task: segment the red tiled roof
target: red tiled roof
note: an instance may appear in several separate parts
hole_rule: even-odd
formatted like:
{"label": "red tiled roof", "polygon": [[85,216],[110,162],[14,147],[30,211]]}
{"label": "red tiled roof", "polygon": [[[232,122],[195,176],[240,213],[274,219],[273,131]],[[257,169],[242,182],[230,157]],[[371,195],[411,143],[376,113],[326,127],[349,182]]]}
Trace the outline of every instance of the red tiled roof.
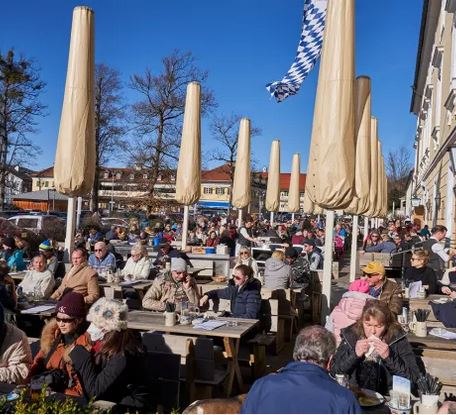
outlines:
{"label": "red tiled roof", "polygon": [[209,170],[202,171],[201,176],[201,180],[204,181],[209,181],[230,182],[230,167],[229,163],[225,163],[225,164],[219,166],[213,169]]}
{"label": "red tiled roof", "polygon": [[[290,183],[291,175],[291,173],[280,173],[280,190],[286,190],[288,191]],[[307,174],[302,173],[300,174],[299,187],[300,191],[303,192],[305,191],[306,175]]]}
{"label": "red tiled roof", "polygon": [[52,166],[50,167],[49,167],[40,171],[31,174],[32,177],[48,177],[53,178],[54,176],[54,167]]}

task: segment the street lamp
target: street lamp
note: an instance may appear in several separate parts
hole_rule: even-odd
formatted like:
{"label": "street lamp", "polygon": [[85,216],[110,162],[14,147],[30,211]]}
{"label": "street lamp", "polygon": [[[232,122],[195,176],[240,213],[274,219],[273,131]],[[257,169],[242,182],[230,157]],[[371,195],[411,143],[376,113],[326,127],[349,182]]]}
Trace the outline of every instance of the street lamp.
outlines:
{"label": "street lamp", "polygon": [[415,194],[411,197],[411,206],[414,207],[418,207],[421,203],[421,198],[419,197]]}

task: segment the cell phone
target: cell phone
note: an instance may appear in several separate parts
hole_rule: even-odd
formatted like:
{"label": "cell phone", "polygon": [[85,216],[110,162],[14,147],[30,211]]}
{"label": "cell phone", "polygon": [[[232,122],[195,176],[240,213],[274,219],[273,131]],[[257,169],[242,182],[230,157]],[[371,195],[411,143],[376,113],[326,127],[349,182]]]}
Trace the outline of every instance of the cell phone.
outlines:
{"label": "cell phone", "polygon": [[7,401],[13,401],[18,399],[19,397],[19,393],[17,391],[13,390],[14,391],[9,392],[6,397]]}

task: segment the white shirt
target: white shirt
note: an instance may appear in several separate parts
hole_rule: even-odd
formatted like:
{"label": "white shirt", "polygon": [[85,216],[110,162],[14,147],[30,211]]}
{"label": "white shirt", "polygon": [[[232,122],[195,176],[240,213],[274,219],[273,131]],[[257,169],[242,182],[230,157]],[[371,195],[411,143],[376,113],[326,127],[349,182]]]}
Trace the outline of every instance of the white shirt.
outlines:
{"label": "white shirt", "polygon": [[50,270],[46,269],[44,272],[40,272],[33,270],[29,270],[27,271],[23,280],[19,285],[22,289],[24,294],[29,294],[38,293],[41,297],[46,299],[50,296],[53,291],[55,285],[55,281],[53,276]]}
{"label": "white shirt", "polygon": [[151,264],[149,259],[143,256],[139,261],[135,262],[131,256],[127,261],[124,268],[122,269],[121,276],[125,277],[130,274],[132,280],[148,279]]}
{"label": "white shirt", "polygon": [[432,237],[429,239],[434,239],[438,242],[434,244],[433,244],[431,248],[432,252],[436,254],[445,262],[449,261],[450,260],[450,256],[447,253],[444,247],[440,242],[436,240],[437,239]]}

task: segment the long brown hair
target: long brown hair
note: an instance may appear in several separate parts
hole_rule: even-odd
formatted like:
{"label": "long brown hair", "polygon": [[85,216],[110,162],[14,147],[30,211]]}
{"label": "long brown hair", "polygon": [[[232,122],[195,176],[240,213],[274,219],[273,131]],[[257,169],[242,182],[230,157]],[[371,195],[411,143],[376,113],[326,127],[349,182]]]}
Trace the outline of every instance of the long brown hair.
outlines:
{"label": "long brown hair", "polygon": [[385,342],[388,343],[401,331],[401,327],[397,321],[394,314],[391,311],[385,302],[377,300],[367,300],[363,309],[362,314],[358,321],[355,324],[355,331],[359,338],[365,338],[363,322],[368,320],[372,317],[373,318],[386,327],[382,337]]}
{"label": "long brown hair", "polygon": [[103,344],[99,353],[104,356],[108,358],[118,354],[124,354],[126,353],[134,355],[137,354],[142,353],[144,350],[139,333],[136,332],[129,329],[118,331],[111,331],[105,334],[103,341]]}

